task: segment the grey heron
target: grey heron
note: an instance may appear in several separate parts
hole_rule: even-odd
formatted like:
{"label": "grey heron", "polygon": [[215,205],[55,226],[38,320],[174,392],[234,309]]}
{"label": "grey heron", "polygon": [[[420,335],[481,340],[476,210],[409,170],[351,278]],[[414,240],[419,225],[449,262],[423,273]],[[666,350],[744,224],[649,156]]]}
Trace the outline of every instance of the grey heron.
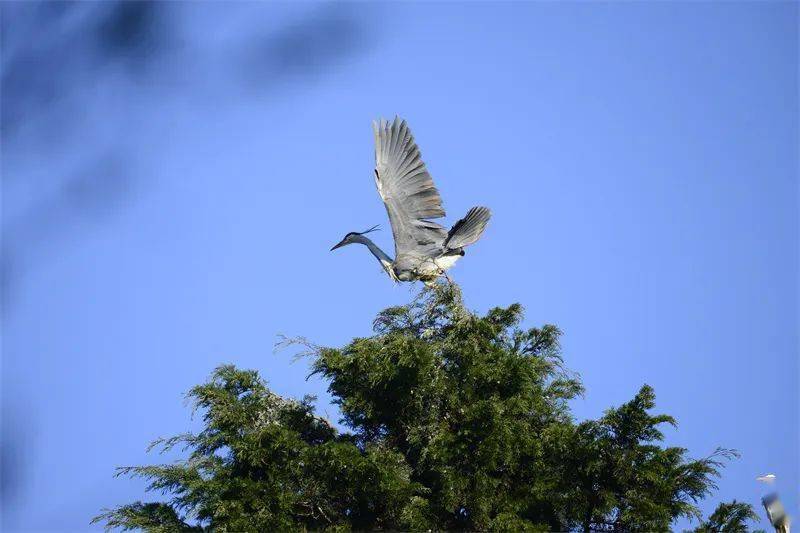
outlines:
{"label": "grey heron", "polygon": [[405,120],[395,117],[393,122],[382,120],[373,122],[375,141],[375,180],[378,191],[385,205],[391,225],[395,246],[395,259],[391,258],[364,234],[374,231],[375,227],[363,232],[349,232],[331,251],[349,244],[357,243],[365,245],[378,260],[393,281],[423,281],[428,285],[447,272],[464,254],[464,248],[476,242],[483,232],[490,218],[490,210],[485,207],[474,207],[448,230],[433,220],[445,216],[440,196],[421,158],[420,151]]}

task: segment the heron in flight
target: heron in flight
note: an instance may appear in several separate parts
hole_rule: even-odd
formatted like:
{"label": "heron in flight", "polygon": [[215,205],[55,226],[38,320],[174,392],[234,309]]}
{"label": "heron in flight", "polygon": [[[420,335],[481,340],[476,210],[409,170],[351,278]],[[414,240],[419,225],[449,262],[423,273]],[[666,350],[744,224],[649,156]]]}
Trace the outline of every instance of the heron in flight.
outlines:
{"label": "heron in flight", "polygon": [[406,122],[396,117],[393,122],[382,120],[373,122],[376,161],[375,178],[378,191],[385,205],[391,225],[395,246],[395,259],[390,257],[365,235],[378,227],[373,227],[365,232],[349,232],[331,251],[346,245],[356,243],[365,245],[378,260],[388,275],[395,281],[420,281],[431,284],[455,264],[464,254],[464,248],[476,242],[483,232],[490,218],[490,210],[485,207],[474,207],[449,230],[432,220],[446,216],[440,196],[421,158],[421,154]]}

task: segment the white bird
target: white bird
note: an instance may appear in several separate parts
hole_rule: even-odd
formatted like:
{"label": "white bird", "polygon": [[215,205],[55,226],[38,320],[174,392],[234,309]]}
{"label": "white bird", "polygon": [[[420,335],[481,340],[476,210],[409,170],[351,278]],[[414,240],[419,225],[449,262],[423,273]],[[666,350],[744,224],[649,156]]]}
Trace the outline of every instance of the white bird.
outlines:
{"label": "white bird", "polygon": [[757,481],[765,483],[772,483],[775,481],[776,477],[774,474],[770,473],[756,478]]}

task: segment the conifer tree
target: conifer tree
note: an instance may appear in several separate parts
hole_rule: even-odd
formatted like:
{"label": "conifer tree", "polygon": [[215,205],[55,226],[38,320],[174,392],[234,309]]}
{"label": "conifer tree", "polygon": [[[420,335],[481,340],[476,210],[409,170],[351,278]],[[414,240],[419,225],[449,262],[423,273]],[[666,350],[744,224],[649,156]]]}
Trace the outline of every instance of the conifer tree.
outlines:
{"label": "conifer tree", "polygon": [[[656,394],[646,384],[630,402],[609,410],[600,419],[575,423],[568,402],[583,392],[579,378],[564,367],[559,344],[560,331],[553,325],[522,329],[522,308],[516,304],[480,315],[465,310],[455,285],[443,285],[423,291],[410,305],[387,308],[374,320],[374,336],[355,339],[342,348],[319,347],[305,342],[313,372],[326,379],[347,431],[341,432],[314,412],[313,397],[290,401],[272,393],[257,372],[226,365],[216,369],[207,383],[192,388],[187,397],[203,417],[203,431],[160,440],[152,445],[167,450],[177,446],[185,448],[186,458],[175,464],[123,467],[116,474],[146,478],[149,490],[166,496],[165,502],[137,502],[108,510],[93,520],[109,527],[150,531],[310,531],[385,530],[556,531],[573,530],[666,531],[678,517],[700,518],[697,503],[712,492],[723,461],[735,453],[721,448],[702,459],[691,459],[684,448],[663,446],[661,427],[676,424],[668,415],[653,414]],[[740,507],[711,516],[711,523],[753,518]]]}
{"label": "conifer tree", "polygon": [[739,502],[735,500],[728,503],[724,502],[719,504],[715,511],[711,514],[707,520],[703,521],[699,527],[694,530],[694,533],[746,533],[751,530],[748,526],[748,522],[753,521],[757,521],[758,517],[750,504]]}

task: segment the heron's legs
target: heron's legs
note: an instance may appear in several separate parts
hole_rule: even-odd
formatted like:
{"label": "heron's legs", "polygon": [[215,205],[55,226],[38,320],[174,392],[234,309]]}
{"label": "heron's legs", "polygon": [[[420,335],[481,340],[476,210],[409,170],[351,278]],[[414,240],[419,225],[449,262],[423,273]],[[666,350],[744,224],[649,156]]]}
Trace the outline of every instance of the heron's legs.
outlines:
{"label": "heron's legs", "polygon": [[448,284],[453,285],[454,283],[452,279],[449,276],[446,271],[442,271],[442,273],[446,280],[447,280]]}

